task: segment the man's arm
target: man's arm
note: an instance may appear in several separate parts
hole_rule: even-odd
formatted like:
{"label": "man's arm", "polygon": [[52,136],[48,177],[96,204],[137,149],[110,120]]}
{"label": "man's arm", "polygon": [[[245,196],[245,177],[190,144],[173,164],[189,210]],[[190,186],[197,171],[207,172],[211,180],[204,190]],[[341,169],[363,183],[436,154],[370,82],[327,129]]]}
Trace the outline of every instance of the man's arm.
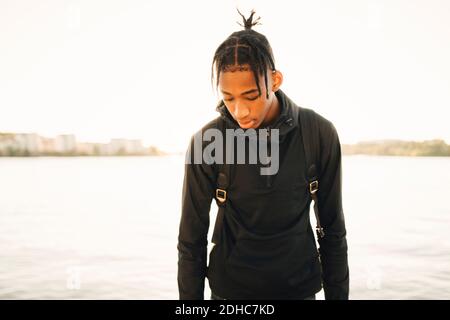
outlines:
{"label": "man's arm", "polygon": [[325,296],[325,300],[338,299],[348,299],[349,293],[349,271],[347,255],[347,249],[346,232],[344,216],[342,205],[342,183],[341,148],[339,138],[336,130],[334,126],[331,122],[327,121],[320,127],[321,135],[321,175],[319,179],[318,204],[321,223],[325,233],[325,237],[319,240],[321,260],[323,272],[323,280]]}
{"label": "man's arm", "polygon": [[211,202],[214,194],[213,184],[214,178],[214,174],[211,166],[204,163],[200,164],[194,164],[193,157],[193,148],[194,144],[192,139],[186,155],[186,159],[191,159],[190,163],[185,163],[185,170],[182,193],[182,210],[179,228],[178,245],[178,277],[179,299],[204,299],[204,288],[207,264],[207,237],[209,226],[209,214]]}

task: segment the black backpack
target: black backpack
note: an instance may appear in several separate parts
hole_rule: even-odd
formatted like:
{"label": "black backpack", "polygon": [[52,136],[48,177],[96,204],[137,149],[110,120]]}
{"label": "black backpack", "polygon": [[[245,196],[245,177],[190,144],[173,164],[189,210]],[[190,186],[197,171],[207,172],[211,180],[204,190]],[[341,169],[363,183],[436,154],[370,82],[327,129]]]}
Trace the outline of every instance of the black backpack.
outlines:
{"label": "black backpack", "polygon": [[[325,236],[324,230],[321,226],[319,217],[317,193],[319,189],[319,183],[318,179],[320,174],[320,146],[319,129],[317,121],[317,115],[313,110],[306,108],[299,107],[299,126],[303,140],[304,152],[307,164],[307,170],[306,175],[309,185],[309,193],[314,203],[314,210],[317,224],[316,227],[317,238],[319,239]],[[221,239],[221,233],[227,200],[227,190],[230,183],[230,164],[219,164],[219,172],[217,176],[216,184],[215,199],[219,210],[218,211],[212,238],[212,242],[216,243],[220,243]],[[225,131],[225,122],[218,119],[217,124],[217,129],[224,133]]]}

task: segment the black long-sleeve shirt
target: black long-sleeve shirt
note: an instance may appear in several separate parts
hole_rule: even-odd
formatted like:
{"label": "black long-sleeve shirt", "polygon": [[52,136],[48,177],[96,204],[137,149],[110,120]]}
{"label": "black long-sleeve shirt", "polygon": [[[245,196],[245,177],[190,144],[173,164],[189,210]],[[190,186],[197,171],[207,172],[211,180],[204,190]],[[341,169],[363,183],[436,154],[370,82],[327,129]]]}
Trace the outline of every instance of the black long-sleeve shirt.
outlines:
{"label": "black long-sleeve shirt", "polygon": [[[318,201],[321,223],[327,235],[318,241],[321,249],[317,250],[309,218],[310,204],[306,174],[306,163],[298,117],[298,107],[279,89],[276,93],[280,102],[281,113],[273,128],[279,129],[280,136],[279,151],[279,170],[274,176],[260,176],[260,166],[253,164],[232,164],[229,187],[220,243],[216,243],[210,254],[210,262],[207,267],[207,238],[210,221],[209,216],[211,202],[215,195],[218,166],[204,163],[195,164],[192,156],[195,151],[194,135],[186,154],[192,161],[186,163],[182,194],[182,210],[179,228],[178,247],[179,256],[178,267],[178,282],[180,299],[204,299],[204,278],[208,278],[211,289],[218,295],[230,299],[299,299],[317,293],[323,286],[326,299],[348,299],[349,289],[349,271],[347,259],[347,244],[341,192],[341,147],[336,129],[331,122],[316,113],[320,135],[320,167]],[[240,128],[222,103],[217,108],[221,115],[204,126],[200,132],[217,127],[217,121],[225,121],[226,127],[235,129]],[[203,141],[202,148],[208,143]]]}

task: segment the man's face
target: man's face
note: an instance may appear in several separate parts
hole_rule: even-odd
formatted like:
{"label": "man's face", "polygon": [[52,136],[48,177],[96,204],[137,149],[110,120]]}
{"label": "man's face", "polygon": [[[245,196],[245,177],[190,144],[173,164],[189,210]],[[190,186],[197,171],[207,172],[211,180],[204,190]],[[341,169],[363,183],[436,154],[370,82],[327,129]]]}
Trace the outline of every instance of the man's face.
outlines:
{"label": "man's face", "polygon": [[[241,128],[245,129],[252,128],[256,129],[263,123],[266,117],[275,97],[274,93],[271,91],[267,100],[266,95],[266,89],[263,76],[259,76],[259,81],[262,95],[259,95],[253,72],[248,68],[245,69],[239,69],[235,71],[227,71],[221,72],[219,79],[219,89],[223,96],[223,101],[229,112],[238,123]],[[268,88],[272,88],[272,80],[270,72],[268,72]]]}

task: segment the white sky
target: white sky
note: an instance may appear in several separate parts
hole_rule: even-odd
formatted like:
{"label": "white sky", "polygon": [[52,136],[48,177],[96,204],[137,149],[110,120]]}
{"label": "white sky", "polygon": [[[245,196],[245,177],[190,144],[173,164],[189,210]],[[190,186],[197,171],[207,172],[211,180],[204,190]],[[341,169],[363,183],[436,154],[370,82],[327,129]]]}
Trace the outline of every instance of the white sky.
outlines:
{"label": "white sky", "polygon": [[48,136],[64,133],[74,133],[80,141],[108,141],[112,138],[142,139],[145,144],[154,144],[166,150],[185,150],[190,136],[208,121],[216,116],[215,106],[218,98],[210,86],[210,67],[214,50],[229,34],[240,29],[236,5],[247,15],[253,7],[264,24],[254,28],[267,36],[273,48],[277,67],[284,75],[283,89],[297,104],[312,108],[333,122],[338,130],[342,143],[353,143],[361,140],[393,138],[417,140],[443,138],[450,144],[450,1],[442,0],[403,1],[397,0],[375,1],[347,0],[331,1],[235,1],[152,1],[70,0],[38,1],[0,0],[0,131],[33,132]]}

